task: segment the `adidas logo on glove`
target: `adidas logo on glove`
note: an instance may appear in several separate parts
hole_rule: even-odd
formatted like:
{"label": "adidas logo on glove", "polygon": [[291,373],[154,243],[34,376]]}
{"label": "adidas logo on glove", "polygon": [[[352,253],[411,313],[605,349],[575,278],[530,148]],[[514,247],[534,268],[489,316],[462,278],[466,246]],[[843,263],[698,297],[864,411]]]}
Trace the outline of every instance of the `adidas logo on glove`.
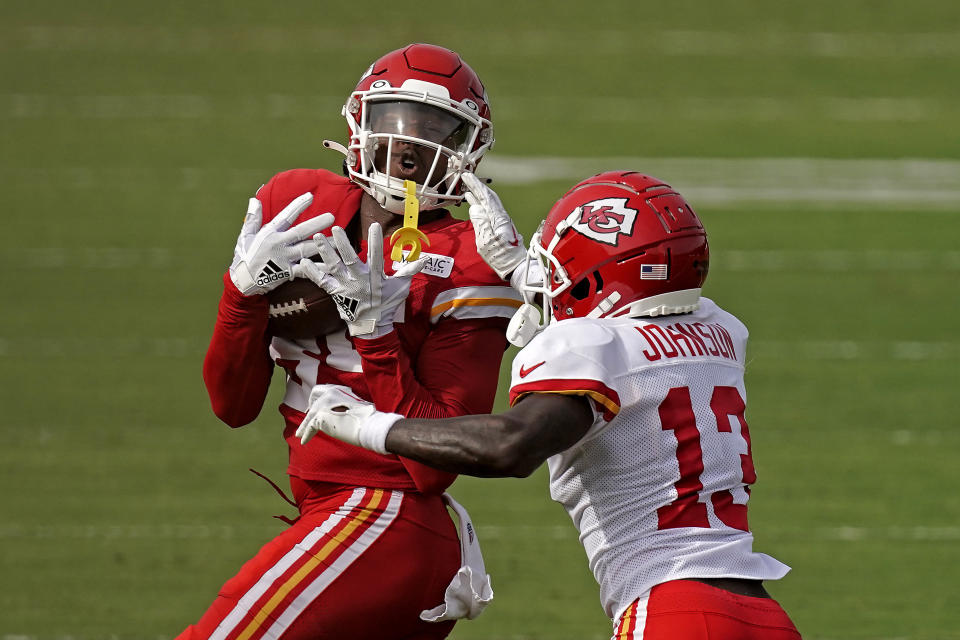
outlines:
{"label": "adidas logo on glove", "polygon": [[340,310],[343,317],[349,322],[356,320],[357,315],[356,314],[360,300],[351,298],[338,294],[334,294],[332,297],[334,301]]}
{"label": "adidas logo on glove", "polygon": [[257,275],[256,284],[259,286],[264,286],[268,283],[291,278],[291,271],[283,269],[272,260],[268,260],[262,271]]}

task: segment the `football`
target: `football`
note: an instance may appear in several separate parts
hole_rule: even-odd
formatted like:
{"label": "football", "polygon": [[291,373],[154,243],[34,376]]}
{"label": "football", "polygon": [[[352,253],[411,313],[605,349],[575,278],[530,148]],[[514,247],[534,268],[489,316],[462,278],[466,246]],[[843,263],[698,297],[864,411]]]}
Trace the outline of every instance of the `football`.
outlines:
{"label": "football", "polygon": [[345,329],[345,323],[340,317],[335,303],[329,294],[310,280],[305,278],[296,278],[277,287],[266,294],[269,304],[268,333],[273,336],[290,339],[308,339],[320,335],[325,335]]}

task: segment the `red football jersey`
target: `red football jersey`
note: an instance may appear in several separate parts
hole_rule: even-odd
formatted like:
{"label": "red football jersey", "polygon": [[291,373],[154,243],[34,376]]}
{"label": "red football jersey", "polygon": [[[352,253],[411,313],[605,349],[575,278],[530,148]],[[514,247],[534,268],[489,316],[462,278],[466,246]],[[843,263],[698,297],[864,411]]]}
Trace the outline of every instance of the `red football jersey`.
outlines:
{"label": "red football jersey", "polygon": [[[396,318],[396,331],[373,340],[353,339],[345,331],[307,340],[288,340],[266,336],[267,304],[263,296],[242,297],[226,274],[216,325],[204,365],[204,377],[215,413],[234,428],[251,422],[261,411],[275,363],[287,371],[286,391],[280,410],[286,420],[285,436],[290,452],[289,474],[306,479],[354,485],[441,492],[455,477],[394,455],[381,455],[332,439],[321,432],[303,447],[294,434],[305,413],[312,386],[328,383],[346,385],[361,397],[373,401],[378,409],[411,417],[434,418],[490,412],[496,392],[500,363],[507,344],[504,333],[509,318],[521,303],[520,296],[490,269],[476,251],[472,225],[446,214],[419,227],[430,240],[421,253],[427,258],[425,269],[413,277],[407,302]],[[358,214],[362,190],[347,179],[323,170],[292,170],[277,175],[258,191],[265,224],[296,197],[310,191],[315,198],[296,223],[330,211],[338,226],[346,227]],[[393,269],[387,245],[384,262],[388,275]],[[366,247],[363,243],[358,254],[365,260]]]}

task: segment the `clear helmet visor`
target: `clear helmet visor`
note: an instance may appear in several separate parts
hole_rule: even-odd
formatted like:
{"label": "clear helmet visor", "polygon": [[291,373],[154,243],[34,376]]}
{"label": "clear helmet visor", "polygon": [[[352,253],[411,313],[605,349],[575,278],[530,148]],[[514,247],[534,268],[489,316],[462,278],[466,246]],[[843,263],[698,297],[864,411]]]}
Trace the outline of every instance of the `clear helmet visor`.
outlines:
{"label": "clear helmet visor", "polygon": [[447,198],[459,201],[456,190],[460,173],[468,164],[467,157],[476,140],[478,126],[455,113],[427,103],[408,100],[367,100],[365,104],[361,126],[363,139],[360,150],[364,172],[371,184],[385,194],[385,205],[393,211],[398,198],[402,198],[405,181],[410,180],[419,184],[417,194],[424,209],[443,204]]}
{"label": "clear helmet visor", "polygon": [[424,141],[445,147],[454,152],[461,153],[466,152],[471,132],[471,123],[449,111],[425,103],[402,100],[404,101],[372,101],[367,104],[368,130],[373,134],[392,134],[401,139]]}

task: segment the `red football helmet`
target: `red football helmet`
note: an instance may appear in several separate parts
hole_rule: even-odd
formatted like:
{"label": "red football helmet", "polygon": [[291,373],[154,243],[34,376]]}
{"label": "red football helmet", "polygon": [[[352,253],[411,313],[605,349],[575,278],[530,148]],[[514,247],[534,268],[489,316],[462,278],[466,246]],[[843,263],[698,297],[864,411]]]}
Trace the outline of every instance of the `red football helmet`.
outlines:
{"label": "red football helmet", "polygon": [[659,179],[631,171],[610,171],[596,175],[577,184],[554,205],[531,241],[530,256],[541,261],[545,271],[542,283],[528,286],[527,292],[544,295],[545,323],[551,316],[559,320],[575,317],[655,316],[690,312],[698,307],[701,288],[708,273],[709,253],[706,232],[694,211],[679,193]]}
{"label": "red football helmet", "polygon": [[418,182],[417,194],[422,209],[433,209],[457,203],[463,199],[460,175],[465,171],[474,171],[481,158],[494,142],[490,110],[485,89],[475,72],[454,51],[428,44],[412,44],[382,56],[364,74],[342,110],[349,128],[348,148],[325,140],[325,145],[345,152],[348,175],[385,208],[397,214],[403,214],[406,179]]}

